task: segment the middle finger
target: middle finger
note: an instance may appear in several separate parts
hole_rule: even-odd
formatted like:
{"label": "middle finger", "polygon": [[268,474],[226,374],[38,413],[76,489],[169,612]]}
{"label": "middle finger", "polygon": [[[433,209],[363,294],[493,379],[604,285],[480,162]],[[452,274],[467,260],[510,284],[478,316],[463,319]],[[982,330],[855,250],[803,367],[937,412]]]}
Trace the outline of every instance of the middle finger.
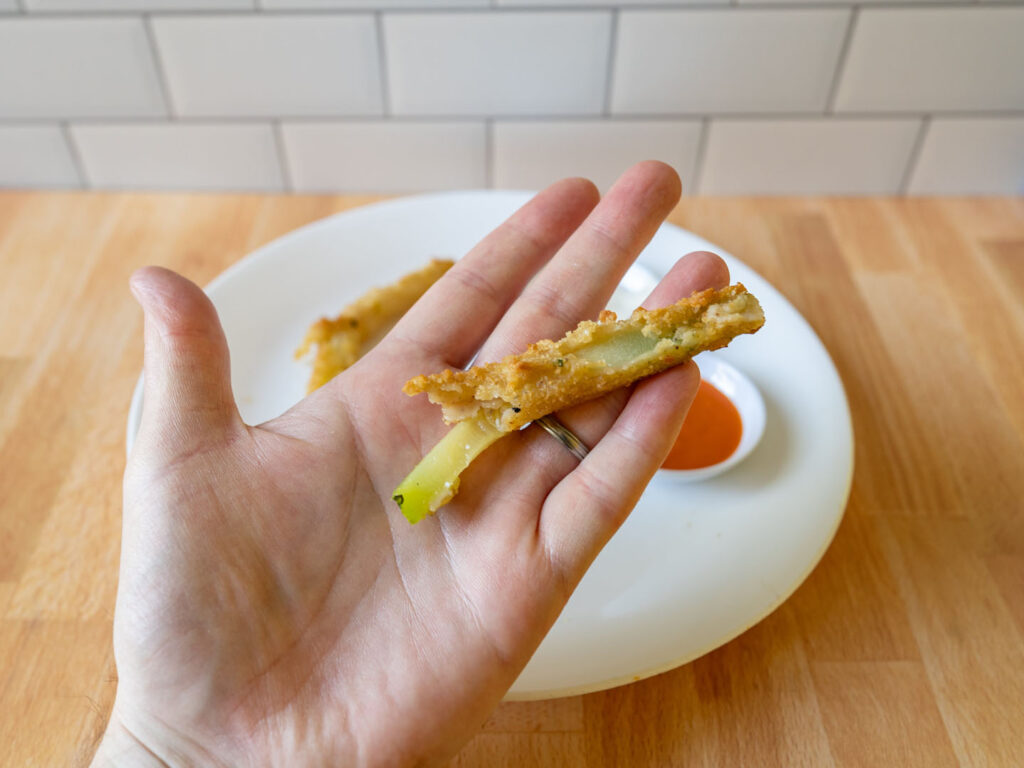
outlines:
{"label": "middle finger", "polygon": [[529,344],[544,338],[559,338],[583,319],[592,319],[603,308],[629,266],[653,236],[664,219],[679,200],[681,189],[679,177],[672,168],[662,163],[651,161],[638,164],[627,170],[553,258],[530,283],[497,326],[481,350],[479,360],[483,362],[499,359],[508,354],[520,352]]}

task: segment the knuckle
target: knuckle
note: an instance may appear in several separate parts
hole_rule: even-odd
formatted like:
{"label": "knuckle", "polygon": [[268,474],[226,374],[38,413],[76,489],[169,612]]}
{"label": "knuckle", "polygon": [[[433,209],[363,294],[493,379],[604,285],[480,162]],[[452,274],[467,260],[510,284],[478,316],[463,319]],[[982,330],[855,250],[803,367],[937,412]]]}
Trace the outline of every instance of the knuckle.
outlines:
{"label": "knuckle", "polygon": [[576,482],[581,496],[591,511],[604,520],[617,520],[621,515],[621,502],[617,488],[602,476],[597,474],[582,464],[578,471]]}
{"label": "knuckle", "polygon": [[541,283],[532,288],[527,301],[536,312],[553,319],[566,328],[572,328],[578,323],[581,316],[578,308],[572,300],[565,292],[546,284]]}
{"label": "knuckle", "polygon": [[603,218],[594,218],[588,225],[588,232],[603,245],[596,251],[609,254],[614,258],[620,257],[632,252],[630,244],[622,240],[613,222],[607,220]]}
{"label": "knuckle", "polygon": [[452,269],[451,276],[460,283],[460,285],[473,293],[494,304],[498,304],[502,302],[501,291],[494,283],[477,269],[470,267],[465,267],[461,269]]}

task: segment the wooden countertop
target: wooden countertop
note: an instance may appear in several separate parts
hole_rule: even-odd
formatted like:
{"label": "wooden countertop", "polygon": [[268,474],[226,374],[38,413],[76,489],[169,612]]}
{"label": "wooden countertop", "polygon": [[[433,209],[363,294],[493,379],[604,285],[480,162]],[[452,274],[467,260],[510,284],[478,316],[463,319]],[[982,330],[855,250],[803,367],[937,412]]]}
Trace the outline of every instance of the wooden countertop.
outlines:
{"label": "wooden countertop", "polygon": [[[504,704],[453,764],[457,766],[658,766],[1020,766],[1024,751],[1024,200],[688,199],[671,218],[745,260],[775,284],[811,322],[831,352],[847,386],[857,440],[855,479],[849,507],[833,545],[806,583],[779,610],[734,641],[683,668],[615,690],[548,702]],[[314,219],[372,200],[353,197],[0,193],[0,715],[0,763],[11,766],[58,766],[88,762],[116,690],[110,637],[117,573],[125,424],[129,400],[141,363],[141,314],[125,287],[130,271],[147,263],[167,265],[203,284],[253,248]]]}

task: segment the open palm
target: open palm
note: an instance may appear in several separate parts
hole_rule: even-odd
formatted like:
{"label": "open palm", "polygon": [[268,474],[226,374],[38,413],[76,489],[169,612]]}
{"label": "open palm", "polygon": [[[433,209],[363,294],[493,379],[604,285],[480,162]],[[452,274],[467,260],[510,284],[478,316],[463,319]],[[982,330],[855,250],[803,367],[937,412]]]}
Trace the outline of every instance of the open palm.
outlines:
{"label": "open palm", "polygon": [[[438,408],[400,393],[403,382],[417,374],[502,357],[541,337],[556,337],[600,309],[629,265],[679,198],[679,180],[667,166],[649,162],[632,168],[599,203],[593,185],[581,180],[562,181],[541,193],[452,268],[369,355],[285,414],[256,428],[243,425],[231,396],[227,347],[215,312],[203,293],[185,279],[156,267],[137,272],[132,285],[146,313],[146,405],[140,432],[126,471],[123,548],[115,627],[119,686],[110,728],[96,763],[128,755],[174,765],[417,765],[444,762],[473,734],[523,668],[593,558],[628,514],[678,431],[699,379],[692,363],[558,415],[594,449],[582,463],[546,434],[533,427],[500,440],[464,473],[461,493],[435,516],[410,527],[390,498],[393,488],[445,431]],[[692,254],[675,266],[646,304],[654,307],[728,280],[724,264],[711,254]]]}

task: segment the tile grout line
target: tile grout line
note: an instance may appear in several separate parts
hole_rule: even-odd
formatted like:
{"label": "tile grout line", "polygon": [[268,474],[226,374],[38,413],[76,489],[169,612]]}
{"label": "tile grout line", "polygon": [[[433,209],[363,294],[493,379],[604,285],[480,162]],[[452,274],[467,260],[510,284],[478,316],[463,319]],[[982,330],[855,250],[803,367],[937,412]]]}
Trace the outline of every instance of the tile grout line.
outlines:
{"label": "tile grout line", "polygon": [[[920,120],[926,116],[933,119],[990,120],[1016,120],[1024,118],[1024,109],[1000,110],[924,110],[900,112],[879,111],[845,112],[826,114],[819,112],[733,112],[619,113],[609,116],[593,113],[541,113],[496,115],[487,113],[445,114],[408,114],[387,116],[386,122],[414,124],[424,122],[449,123],[472,123],[492,118],[507,122],[556,122],[609,123],[697,121],[707,118],[740,122],[764,122],[800,120],[821,122],[892,121]],[[100,117],[93,115],[65,115],[58,117],[0,117],[0,126],[48,125],[60,120],[92,125],[201,124],[236,124],[266,123],[271,120],[296,121],[315,123],[362,123],[383,120],[380,114],[281,114],[277,115],[250,115],[142,116],[127,115]]]}
{"label": "tile grout line", "polygon": [[898,194],[902,196],[907,196],[910,183],[920,158],[925,140],[929,131],[932,120],[931,116],[925,115],[922,119],[917,135],[911,149],[898,190]]}
{"label": "tile grout line", "polygon": [[161,54],[153,27],[151,14],[145,13],[141,17],[156,72],[162,99],[169,119],[173,122],[177,117],[176,110],[171,95],[169,83]]}
{"label": "tile grout line", "polygon": [[851,12],[837,59],[836,66],[825,104],[825,115],[831,115],[835,113],[835,104],[841,80],[845,70],[853,37],[860,13],[860,6],[854,6]]}
{"label": "tile grout line", "polygon": [[692,185],[688,194],[693,195],[698,195],[703,176],[709,135],[711,126],[711,117],[704,117],[702,122],[693,169]]}
{"label": "tile grout line", "polygon": [[[258,14],[268,16],[315,17],[328,15],[339,16],[364,16],[375,13],[394,15],[477,14],[499,11],[504,14],[592,13],[612,10],[611,4],[598,5],[558,4],[547,5],[413,6],[376,9],[371,7],[299,8],[268,8],[264,6],[245,8],[218,8],[207,11],[169,8],[143,13],[163,17],[244,17]],[[831,2],[827,0],[783,0],[763,2],[699,0],[674,5],[654,2],[630,4],[626,8],[630,11],[658,11],[675,13],[693,10],[711,10],[738,12],[765,10],[862,10],[861,0],[848,0],[844,2]],[[1016,8],[1024,5],[1024,0],[1002,0],[998,2],[983,0],[884,0],[870,3],[870,10],[885,9],[923,10]],[[126,10],[97,9],[88,11],[56,11],[38,14],[49,19],[85,19],[99,17],[137,18],[141,12]]]}
{"label": "tile grout line", "polygon": [[382,117],[387,118],[392,116],[391,96],[389,82],[389,71],[387,63],[386,46],[383,15],[379,10],[374,13],[374,18],[378,56],[378,66],[380,81],[381,103]]}
{"label": "tile grout line", "polygon": [[485,188],[490,189],[494,189],[494,164],[495,160],[494,143],[494,118],[489,117],[484,121],[485,140],[484,144],[485,164]]}
{"label": "tile grout line", "polygon": [[610,23],[608,55],[605,78],[604,100],[602,114],[606,118],[611,116],[612,99],[613,95],[614,71],[618,49],[618,30],[620,14],[620,8],[613,8]]}
{"label": "tile grout line", "polygon": [[273,135],[281,173],[281,178],[286,192],[292,193],[296,191],[293,176],[284,141],[282,120],[278,119],[274,119],[271,123],[271,128]]}
{"label": "tile grout line", "polygon": [[72,133],[69,121],[62,121],[59,124],[63,137],[68,147],[70,155],[82,189],[90,189],[92,186],[85,168],[80,149]]}

